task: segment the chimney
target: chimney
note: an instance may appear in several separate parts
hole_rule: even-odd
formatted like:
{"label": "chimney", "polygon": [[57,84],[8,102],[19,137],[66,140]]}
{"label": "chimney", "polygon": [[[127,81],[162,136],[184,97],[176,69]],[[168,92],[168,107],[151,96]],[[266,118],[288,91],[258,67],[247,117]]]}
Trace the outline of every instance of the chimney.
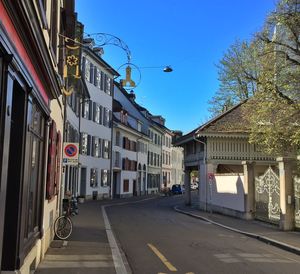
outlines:
{"label": "chimney", "polygon": [[93,47],[93,51],[100,57],[104,54],[104,49],[101,47]]}
{"label": "chimney", "polygon": [[95,43],[93,38],[89,37],[85,38],[84,37],[83,42],[84,46],[86,46],[90,48],[91,49],[92,49]]}

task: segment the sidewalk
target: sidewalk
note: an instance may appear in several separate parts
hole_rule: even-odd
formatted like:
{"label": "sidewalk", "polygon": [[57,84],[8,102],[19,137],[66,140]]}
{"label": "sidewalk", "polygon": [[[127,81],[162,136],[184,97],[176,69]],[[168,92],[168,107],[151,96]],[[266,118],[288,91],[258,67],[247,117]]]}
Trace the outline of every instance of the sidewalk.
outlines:
{"label": "sidewalk", "polygon": [[141,200],[156,198],[158,195],[150,195],[146,197],[140,196],[123,199],[88,201],[82,204],[78,204],[79,210],[79,215],[72,217],[73,225],[73,230],[71,235],[66,241],[54,240],[51,244],[44,258],[34,273],[41,274],[83,274],[94,274],[98,273],[109,274],[127,274],[132,272],[125,257],[115,240],[107,218],[103,215],[101,207],[116,204],[123,204],[142,201]]}
{"label": "sidewalk", "polygon": [[91,274],[96,273],[100,273],[111,274],[116,273],[109,243],[107,238],[105,226],[101,209],[101,206],[107,203],[111,203],[111,201],[87,201],[84,203],[79,205],[79,215],[72,217],[73,225],[73,231],[70,237],[67,241],[54,240],[47,252],[45,257],[39,265],[35,273],[42,274],[63,274],[68,273],[72,274],[79,273]]}
{"label": "sidewalk", "polygon": [[177,206],[174,208],[177,212],[185,214],[193,217],[198,218],[238,233],[240,233],[278,247],[280,248],[294,253],[300,255],[300,232],[293,231],[289,232],[279,230],[279,228],[273,225],[258,221],[254,220],[245,220],[223,215],[201,211],[198,209],[192,207],[181,205],[183,206]]}

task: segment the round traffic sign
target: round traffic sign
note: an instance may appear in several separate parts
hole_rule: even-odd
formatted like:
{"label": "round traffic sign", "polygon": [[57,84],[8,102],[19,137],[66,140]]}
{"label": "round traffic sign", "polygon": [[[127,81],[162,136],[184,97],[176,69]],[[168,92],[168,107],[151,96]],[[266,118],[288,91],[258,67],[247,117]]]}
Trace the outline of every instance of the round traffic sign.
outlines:
{"label": "round traffic sign", "polygon": [[73,157],[76,156],[77,152],[77,148],[76,146],[72,144],[68,144],[64,149],[65,155],[69,157]]}

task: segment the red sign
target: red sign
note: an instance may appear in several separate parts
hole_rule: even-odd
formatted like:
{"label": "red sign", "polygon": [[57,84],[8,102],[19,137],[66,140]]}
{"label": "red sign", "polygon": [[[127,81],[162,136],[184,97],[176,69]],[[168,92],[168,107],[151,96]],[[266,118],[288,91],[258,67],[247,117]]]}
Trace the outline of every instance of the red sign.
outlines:
{"label": "red sign", "polygon": [[72,144],[67,144],[69,145],[65,146],[64,151],[66,156],[71,157],[73,157],[77,155],[77,146]]}

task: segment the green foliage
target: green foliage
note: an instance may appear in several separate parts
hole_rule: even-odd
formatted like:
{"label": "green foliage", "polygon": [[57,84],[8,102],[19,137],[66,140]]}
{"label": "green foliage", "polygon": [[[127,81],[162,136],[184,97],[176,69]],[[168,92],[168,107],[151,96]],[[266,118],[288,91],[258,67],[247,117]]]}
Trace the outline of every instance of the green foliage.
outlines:
{"label": "green foliage", "polygon": [[276,9],[266,20],[264,27],[261,32],[257,33],[251,42],[235,42],[222,59],[218,67],[219,73],[220,87],[211,101],[211,113],[216,114],[222,110],[222,105],[227,104],[232,105],[246,98],[252,98],[244,105],[244,115],[249,123],[250,133],[250,142],[256,144],[263,151],[273,155],[286,155],[295,154],[300,147],[300,39],[300,0],[280,0]]}
{"label": "green foliage", "polygon": [[217,65],[220,84],[219,90],[216,93],[210,102],[210,111],[214,116],[250,97],[257,91],[257,71],[258,73],[257,65],[257,49],[254,42],[251,43],[236,41],[224,55],[224,56],[218,65]]}

